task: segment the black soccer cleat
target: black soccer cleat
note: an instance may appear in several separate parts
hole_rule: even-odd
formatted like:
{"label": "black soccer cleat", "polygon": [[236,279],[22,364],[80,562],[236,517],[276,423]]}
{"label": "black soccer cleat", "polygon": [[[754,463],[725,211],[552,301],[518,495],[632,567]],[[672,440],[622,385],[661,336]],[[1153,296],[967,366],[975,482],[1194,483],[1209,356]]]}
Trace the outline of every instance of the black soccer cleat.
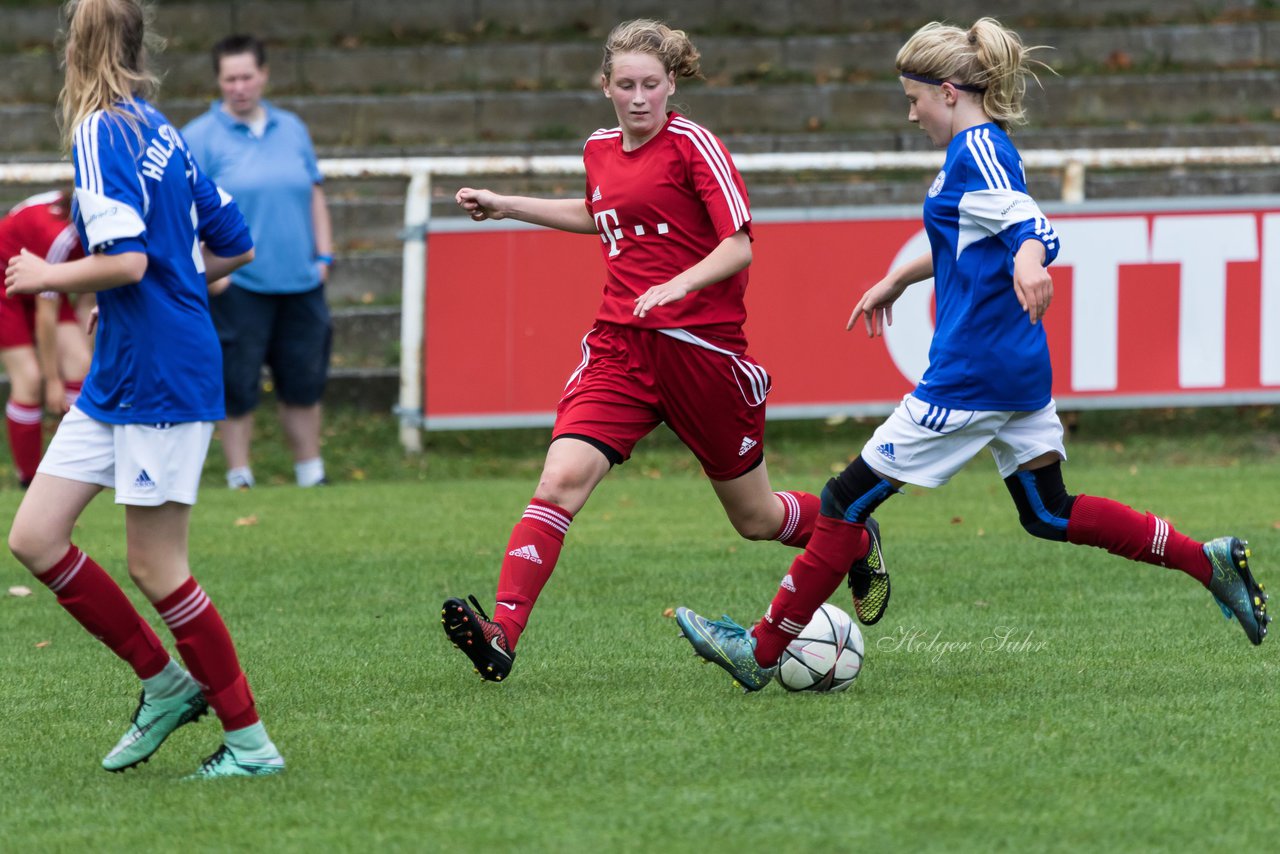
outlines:
{"label": "black soccer cleat", "polygon": [[855,613],[859,621],[865,625],[873,625],[881,619],[886,611],[891,592],[890,581],[882,550],[879,526],[874,518],[868,517],[864,523],[871,541],[868,553],[850,567],[847,583],[852,594]]}
{"label": "black soccer cleat", "polygon": [[504,680],[509,674],[516,654],[509,649],[504,630],[497,622],[490,620],[473,595],[469,597],[471,605],[459,598],[452,598],[445,601],[442,608],[442,623],[448,639],[470,659],[476,672],[485,680],[499,682]]}

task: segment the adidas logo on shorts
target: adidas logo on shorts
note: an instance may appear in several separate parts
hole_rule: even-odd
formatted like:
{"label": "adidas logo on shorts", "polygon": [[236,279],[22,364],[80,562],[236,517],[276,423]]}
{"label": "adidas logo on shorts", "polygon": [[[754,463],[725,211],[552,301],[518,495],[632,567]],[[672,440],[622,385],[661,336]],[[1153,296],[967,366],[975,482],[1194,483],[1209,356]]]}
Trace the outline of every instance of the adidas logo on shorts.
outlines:
{"label": "adidas logo on shorts", "polygon": [[525,559],[540,565],[544,563],[535,546],[529,545],[508,551],[508,556],[513,556]]}
{"label": "adidas logo on shorts", "polygon": [[155,483],[143,468],[134,483],[135,487],[142,489],[153,489],[157,486]]}
{"label": "adidas logo on shorts", "polygon": [[758,444],[757,441],[748,437],[743,437],[738,456],[743,456]]}
{"label": "adidas logo on shorts", "polygon": [[893,443],[885,443],[878,446],[875,450],[890,461],[896,461]]}

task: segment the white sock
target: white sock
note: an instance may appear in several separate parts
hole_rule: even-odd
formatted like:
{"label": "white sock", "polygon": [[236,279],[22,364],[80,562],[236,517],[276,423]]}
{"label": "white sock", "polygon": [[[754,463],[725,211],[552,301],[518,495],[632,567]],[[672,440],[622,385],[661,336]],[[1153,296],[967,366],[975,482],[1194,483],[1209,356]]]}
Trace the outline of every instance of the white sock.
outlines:
{"label": "white sock", "polygon": [[232,489],[251,488],[256,484],[250,467],[245,466],[229,469],[226,476],[228,487]]}
{"label": "white sock", "polygon": [[279,751],[269,738],[261,721],[244,728],[224,733],[224,739],[227,745],[238,758],[247,759],[275,759],[280,757]]}
{"label": "white sock", "polygon": [[301,487],[311,487],[317,485],[325,479],[324,463],[321,457],[310,459],[295,463],[295,469],[297,485]]}
{"label": "white sock", "polygon": [[161,672],[152,677],[142,680],[147,700],[169,700],[189,693],[192,686],[196,684],[191,676],[171,657]]}

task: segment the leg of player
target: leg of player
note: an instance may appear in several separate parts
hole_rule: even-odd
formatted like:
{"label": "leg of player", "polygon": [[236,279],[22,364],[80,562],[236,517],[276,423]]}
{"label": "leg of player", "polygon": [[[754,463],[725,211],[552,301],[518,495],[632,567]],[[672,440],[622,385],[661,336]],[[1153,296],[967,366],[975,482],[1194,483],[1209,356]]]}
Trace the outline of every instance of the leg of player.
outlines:
{"label": "leg of player", "polygon": [[447,599],[442,609],[442,621],[447,636],[470,660],[483,679],[500,682],[509,674],[515,655],[515,647],[541,591],[552,574],[574,515],[584,506],[592,491],[610,470],[611,462],[597,446],[579,439],[565,437],[554,440],[549,448],[540,480],[532,500],[512,530],[500,570],[494,617],[491,621],[472,596],[470,605],[460,598]]}
{"label": "leg of player", "polygon": [[[171,501],[155,507],[126,505],[126,527],[130,576],[155,607],[175,638],[178,651],[190,672],[186,689],[187,707],[193,708],[195,692],[199,690],[224,727],[224,744],[199,767],[194,777],[259,776],[281,772],[286,764],[260,721],[250,687],[239,663],[233,641],[217,609],[189,571],[187,545],[191,506]],[[148,702],[145,695],[138,715],[143,714]]]}
{"label": "leg of player", "polygon": [[83,383],[91,364],[92,354],[88,339],[82,327],[75,321],[59,322],[57,329],[57,347],[59,372],[63,380],[67,408],[75,404]]}
{"label": "leg of player", "polygon": [[788,546],[802,548],[808,543],[819,508],[819,498],[809,493],[796,491],[774,492],[771,488],[765,460],[752,470],[732,480],[724,481],[713,480],[712,485],[731,523],[739,534],[749,540],[777,540]]}
{"label": "leg of player", "polygon": [[131,667],[144,684],[141,701],[127,732],[103,761],[105,770],[122,771],[145,762],[175,729],[200,717],[207,708],[197,686],[168,653],[146,620],[140,615],[114,580],[94,560],[70,543],[70,533],[80,513],[102,486],[38,473],[34,479],[15,518],[8,540],[12,553],[56,595],[58,603],[88,631]]}
{"label": "leg of player", "polygon": [[[686,608],[677,609],[677,623],[698,654],[727,670],[746,691],[758,690],[768,683],[787,644],[800,633],[823,602],[839,587],[856,563],[866,559],[876,544],[866,525],[871,512],[901,485],[877,475],[860,457],[837,478],[832,478],[822,492],[822,509],[807,547],[792,563],[762,620],[748,631],[731,620],[709,621]],[[884,611],[868,615],[877,620]],[[887,604],[887,592],[882,601]]]}
{"label": "leg of player", "polygon": [[5,409],[7,432],[16,475],[21,486],[26,487],[31,483],[42,455],[41,375],[34,348],[29,345],[0,350],[0,361],[9,377],[11,386],[10,395]]}
{"label": "leg of player", "polygon": [[1265,637],[1270,617],[1266,612],[1267,596],[1249,571],[1247,544],[1234,537],[1221,537],[1206,544],[1194,540],[1175,530],[1168,522],[1150,513],[1141,513],[1117,501],[1087,495],[1071,496],[1065,489],[1058,454],[1047,454],[1026,464],[1005,480],[1025,529],[1034,536],[1049,540],[1094,546],[1128,559],[1181,570],[1209,589],[1228,618],[1235,616],[1253,644],[1260,644]]}

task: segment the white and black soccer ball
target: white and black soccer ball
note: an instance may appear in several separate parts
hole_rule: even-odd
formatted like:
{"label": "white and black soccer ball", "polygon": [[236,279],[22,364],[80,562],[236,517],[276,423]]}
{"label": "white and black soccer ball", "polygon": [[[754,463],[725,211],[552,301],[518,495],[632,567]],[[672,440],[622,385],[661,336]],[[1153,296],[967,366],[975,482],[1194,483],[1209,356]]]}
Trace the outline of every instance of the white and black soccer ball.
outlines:
{"label": "white and black soccer ball", "polygon": [[808,625],[785,649],[779,663],[778,680],[789,691],[830,692],[843,691],[849,687],[860,672],[864,656],[864,640],[858,627],[846,612],[834,605],[827,603],[822,605]]}

